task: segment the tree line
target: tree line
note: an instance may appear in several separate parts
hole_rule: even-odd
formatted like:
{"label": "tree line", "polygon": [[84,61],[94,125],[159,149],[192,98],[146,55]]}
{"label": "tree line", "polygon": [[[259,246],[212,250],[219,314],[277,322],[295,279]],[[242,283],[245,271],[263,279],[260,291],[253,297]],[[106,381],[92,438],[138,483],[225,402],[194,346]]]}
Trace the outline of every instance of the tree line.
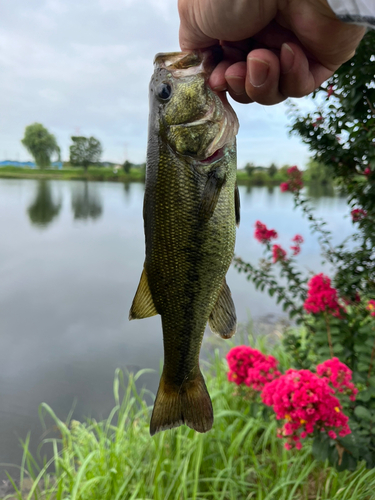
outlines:
{"label": "tree line", "polygon": [[[41,123],[33,123],[25,128],[24,136],[21,142],[34,159],[36,164],[40,169],[44,169],[50,166],[53,155],[57,154],[57,160],[61,162],[61,150],[54,135],[47,130]],[[89,165],[100,165],[100,159],[103,152],[103,148],[99,140],[92,136],[88,137],[80,136],[71,136],[72,143],[69,148],[70,153],[69,158],[70,165],[77,167],[83,167],[87,172]],[[129,173],[133,164],[127,160],[122,165],[125,173]]]}

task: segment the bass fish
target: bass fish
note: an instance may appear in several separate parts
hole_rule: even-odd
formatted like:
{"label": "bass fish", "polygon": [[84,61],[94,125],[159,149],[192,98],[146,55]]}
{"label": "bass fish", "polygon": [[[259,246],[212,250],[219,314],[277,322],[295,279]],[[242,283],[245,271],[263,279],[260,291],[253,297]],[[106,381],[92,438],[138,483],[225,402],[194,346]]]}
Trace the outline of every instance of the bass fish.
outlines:
{"label": "bass fish", "polygon": [[236,183],[236,136],[238,129],[238,120],[224,93],[216,94],[208,85],[207,80],[216,63],[214,51],[196,51],[187,53],[168,53],[156,55],[150,87],[150,106],[145,193],[144,198],[145,262],[139,285],[130,310],[129,319],[139,319],[161,314],[164,348],[164,365],[150,423],[150,434],[185,424],[198,432],[205,432],[211,429],[213,422],[212,404],[199,365],[199,353],[207,321],[212,331],[227,339],[235,333],[236,325],[235,307],[225,277],[234,253],[236,226],[239,221],[239,198]]}

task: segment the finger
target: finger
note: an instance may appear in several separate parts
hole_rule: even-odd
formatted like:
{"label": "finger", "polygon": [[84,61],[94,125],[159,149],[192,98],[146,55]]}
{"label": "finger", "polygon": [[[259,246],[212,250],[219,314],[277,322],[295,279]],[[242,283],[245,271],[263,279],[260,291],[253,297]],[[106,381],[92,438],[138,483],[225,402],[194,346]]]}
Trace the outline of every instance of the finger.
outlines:
{"label": "finger", "polygon": [[233,99],[240,103],[246,104],[252,102],[252,99],[247,95],[245,85],[247,66],[245,61],[241,61],[234,64],[230,65],[226,71],[225,75],[225,79],[227,83],[227,89],[229,93]]}
{"label": "finger", "polygon": [[302,97],[309,94],[319,87],[320,84],[331,76],[334,73],[319,63],[308,58],[306,54],[299,45],[292,43],[285,43],[281,46],[280,59],[280,63],[281,71],[279,88],[281,93],[287,97]]}
{"label": "finger", "polygon": [[178,7],[180,19],[179,38],[180,46],[182,50],[202,49],[219,43],[219,40],[206,35],[200,28],[196,22],[192,2],[184,0],[178,0]]}
{"label": "finger", "polygon": [[279,103],[287,98],[279,91],[280,75],[280,62],[278,56],[272,51],[265,49],[256,49],[248,54],[247,61],[247,72],[245,82],[245,87],[248,97],[254,101],[264,105],[271,105]]}

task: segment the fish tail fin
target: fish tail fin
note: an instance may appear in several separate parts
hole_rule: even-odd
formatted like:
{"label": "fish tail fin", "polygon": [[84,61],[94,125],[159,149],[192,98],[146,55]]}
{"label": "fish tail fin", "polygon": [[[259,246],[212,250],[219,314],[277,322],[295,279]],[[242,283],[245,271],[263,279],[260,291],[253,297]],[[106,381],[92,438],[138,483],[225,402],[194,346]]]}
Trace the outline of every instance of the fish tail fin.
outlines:
{"label": "fish tail fin", "polygon": [[211,400],[203,377],[200,371],[195,379],[186,381],[180,386],[168,384],[163,372],[160,382],[159,387],[154,406],[150,424],[150,434],[153,435],[158,432],[185,424],[198,432],[204,433],[211,429],[213,422],[213,412]]}

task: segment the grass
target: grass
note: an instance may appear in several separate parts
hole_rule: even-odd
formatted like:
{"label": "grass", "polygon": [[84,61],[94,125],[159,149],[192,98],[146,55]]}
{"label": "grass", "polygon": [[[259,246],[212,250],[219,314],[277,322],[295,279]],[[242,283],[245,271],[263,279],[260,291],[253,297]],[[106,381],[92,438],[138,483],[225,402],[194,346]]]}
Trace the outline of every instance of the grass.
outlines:
{"label": "grass", "polygon": [[[144,401],[151,395],[145,390],[137,391],[143,372],[128,375],[126,384],[120,371],[116,371],[114,385],[115,407],[104,422],[89,421],[82,423],[74,420],[62,422],[48,405],[41,404],[42,419],[52,419],[60,434],[59,438],[44,439],[43,447],[51,448],[53,457],[40,468],[28,450],[28,439],[24,444],[24,454],[19,480],[13,483],[17,493],[4,498],[15,500],[199,500],[207,499],[218,500],[370,500],[375,498],[375,470],[368,470],[362,465],[354,472],[340,472],[313,459],[310,445],[306,444],[300,452],[284,450],[282,441],[276,437],[277,422],[265,418],[260,407],[256,410],[246,399],[233,395],[234,386],[226,380],[226,364],[217,350],[209,363],[204,363],[203,368],[216,415],[213,429],[204,435],[196,433],[185,426],[150,437],[148,428],[151,408]],[[272,351],[285,367],[289,364],[286,356],[277,345]],[[30,482],[27,491],[22,491],[25,481]]]}
{"label": "grass", "polygon": [[127,174],[121,169],[116,175],[111,168],[97,167],[91,166],[86,173],[83,168],[64,168],[60,170],[54,169],[48,169],[44,170],[38,169],[33,169],[7,166],[7,167],[0,167],[0,178],[54,179],[67,180],[83,180],[106,181],[135,182],[133,181],[144,182],[144,171],[139,168],[131,168],[129,174]]}

